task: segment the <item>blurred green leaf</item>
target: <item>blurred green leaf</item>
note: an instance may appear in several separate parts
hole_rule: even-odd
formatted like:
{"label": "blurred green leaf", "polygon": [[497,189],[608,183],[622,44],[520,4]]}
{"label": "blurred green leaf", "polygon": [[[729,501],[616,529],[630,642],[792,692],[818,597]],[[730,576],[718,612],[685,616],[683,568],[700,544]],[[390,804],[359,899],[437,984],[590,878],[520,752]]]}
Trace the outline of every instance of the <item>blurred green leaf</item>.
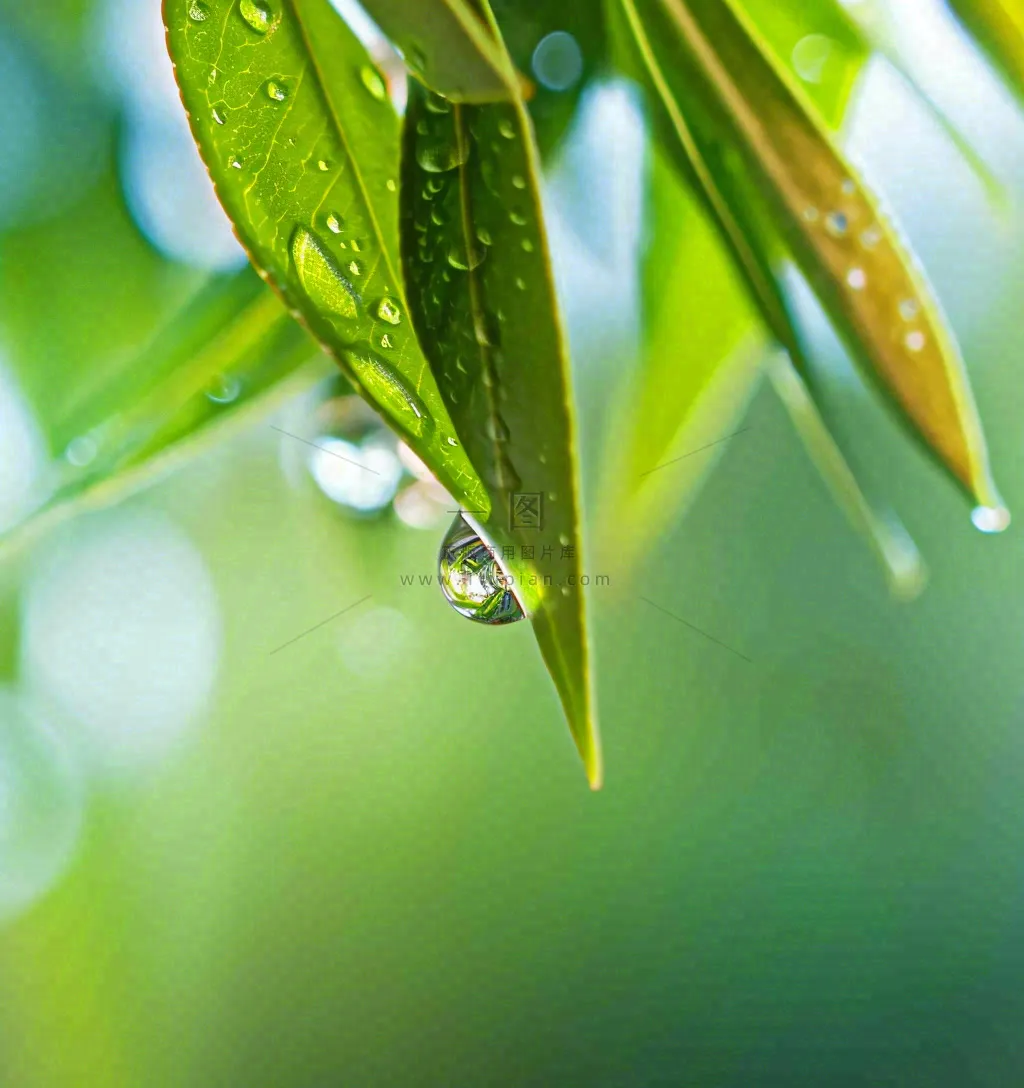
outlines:
{"label": "blurred green leaf", "polygon": [[[684,0],[623,0],[623,5],[680,144],[738,254],[769,317],[769,324],[795,358],[783,301],[770,264],[780,256],[769,252],[748,225],[751,213],[769,221],[860,360],[892,396],[915,431],[977,502],[990,507],[1002,505],[989,472],[985,443],[960,355],[930,290],[898,235],[800,94],[767,55],[751,26],[731,3]],[[730,194],[741,187],[759,208],[747,213]]]}
{"label": "blurred green leaf", "polygon": [[411,71],[436,92],[453,101],[478,103],[509,100],[514,92],[516,76],[508,71],[502,53],[485,24],[465,0],[364,0],[364,6],[388,36],[401,50]]}
{"label": "blurred green leaf", "polygon": [[635,570],[656,537],[669,528],[696,497],[700,487],[735,433],[760,377],[760,361],[768,349],[767,338],[749,296],[706,213],[659,150],[654,149],[648,182],[649,243],[643,265],[644,332],[636,374],[627,375],[618,402],[628,405],[608,441],[603,472],[600,565],[625,573]]}
{"label": "blurred green leaf", "polygon": [[488,508],[489,500],[455,433],[445,405],[406,315],[399,272],[397,226],[398,125],[382,79],[366,52],[326,0],[283,0],[274,8],[260,0],[165,0],[169,46],[192,127],[222,201],[255,265],[336,359],[353,382],[458,499],[473,508]]}
{"label": "blurred green leaf", "polygon": [[579,72],[568,86],[548,86],[539,78],[528,104],[538,146],[545,161],[556,151],[575,114],[581,96],[587,87],[604,69],[607,59],[607,41],[604,6],[600,3],[568,4],[551,0],[494,0],[492,8],[513,61],[520,71],[534,74],[534,60],[542,43],[550,43],[552,34],[569,35],[579,51]]}
{"label": "blurred green leaf", "polygon": [[[553,677],[593,788],[601,785],[602,765],[590,679],[582,575],[575,434],[567,350],[553,283],[541,206],[538,159],[524,102],[476,106],[449,103],[412,84],[407,112],[403,166],[403,257],[414,320],[461,437],[483,477],[492,499],[492,514],[476,517],[484,534],[498,550],[509,548],[515,557],[504,559],[532,621],[542,655]],[[544,506],[541,528],[516,528],[515,505],[519,495],[535,495]],[[524,557],[523,546],[535,549],[533,559]],[[434,149],[450,149],[440,160]]]}
{"label": "blurred green leaf", "polygon": [[1019,99],[1024,100],[1024,11],[1019,0],[947,0],[950,8],[964,27],[989,57]]}

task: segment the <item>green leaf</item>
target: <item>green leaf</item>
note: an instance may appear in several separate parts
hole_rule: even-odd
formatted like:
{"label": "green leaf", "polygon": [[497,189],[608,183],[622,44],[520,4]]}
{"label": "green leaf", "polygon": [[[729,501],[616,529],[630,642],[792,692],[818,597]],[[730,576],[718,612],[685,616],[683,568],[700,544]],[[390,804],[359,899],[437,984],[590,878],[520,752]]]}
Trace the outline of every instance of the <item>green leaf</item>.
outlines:
{"label": "green leaf", "polygon": [[342,367],[350,379],[460,502],[487,509],[489,498],[458,440],[436,383],[417,342],[402,298],[397,238],[398,125],[382,79],[362,47],[326,0],[165,0],[169,46],[192,128],[221,200],[253,262]]}
{"label": "green leaf", "polygon": [[751,225],[752,217],[770,224],[787,253],[791,253],[855,355],[892,397],[912,427],[955,478],[982,506],[1002,506],[989,471],[984,439],[958,349],[929,288],[912,257],[866,187],[846,161],[807,102],[760,45],[752,28],[731,2],[704,0],[622,0],[630,25],[670,119],[675,136],[755,290],[772,330],[795,358],[799,358],[772,265],[779,257]]}
{"label": "green leaf", "polygon": [[364,6],[387,35],[401,50],[411,71],[433,90],[452,101],[480,103],[510,100],[516,92],[516,75],[509,71],[502,51],[484,22],[465,0],[364,0]]}
{"label": "green leaf", "polygon": [[53,465],[53,491],[43,506],[0,540],[4,554],[17,550],[58,522],[84,509],[111,504],[147,485],[249,421],[305,381],[313,381],[323,356],[303,329],[293,321],[277,297],[248,269],[236,275],[215,277],[187,303],[133,361],[98,386],[49,430],[52,443],[68,453]]}
{"label": "green leaf", "polygon": [[[453,105],[412,84],[406,118],[402,192],[403,258],[414,320],[460,434],[490,493],[493,513],[469,516],[502,557],[532,623],[543,657],[553,677],[592,786],[600,786],[602,770],[589,667],[583,591],[575,432],[566,345],[554,289],[541,208],[537,154],[524,102],[482,106]],[[543,505],[542,528],[516,527],[519,496],[537,496]]]}
{"label": "green leaf", "polygon": [[950,8],[963,26],[988,56],[1020,100],[1024,102],[1024,10],[1018,0],[947,0]]}
{"label": "green leaf", "polygon": [[601,492],[600,569],[614,568],[620,577],[638,569],[651,544],[683,514],[731,440],[742,428],[741,420],[760,379],[760,362],[769,345],[749,296],[708,216],[658,149],[654,150],[648,184],[648,245],[643,268],[643,337],[636,373],[627,375],[614,402],[626,405],[606,443]]}

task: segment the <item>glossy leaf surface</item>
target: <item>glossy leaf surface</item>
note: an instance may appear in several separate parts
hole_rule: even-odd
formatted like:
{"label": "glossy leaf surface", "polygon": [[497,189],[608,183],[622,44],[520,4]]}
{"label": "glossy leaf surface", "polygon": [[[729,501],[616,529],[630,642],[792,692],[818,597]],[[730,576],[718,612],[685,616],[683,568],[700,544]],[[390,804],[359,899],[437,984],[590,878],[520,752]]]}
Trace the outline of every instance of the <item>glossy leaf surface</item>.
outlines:
{"label": "glossy leaf surface", "polygon": [[165,9],[169,45],[192,128],[222,201],[250,257],[363,393],[460,501],[485,508],[490,502],[462,447],[405,311],[397,251],[398,127],[383,81],[364,49],[325,0],[166,0]]}
{"label": "glossy leaf surface", "polygon": [[[769,253],[744,220],[749,217],[733,193],[743,187],[797,261],[833,321],[870,372],[891,395],[917,433],[971,495],[985,506],[1001,505],[990,476],[983,436],[958,350],[932,294],[901,239],[879,209],[876,200],[843,157],[810,106],[760,44],[750,24],[732,4],[671,0],[623,0],[624,7],[679,141],[705,190],[709,171],[720,218],[750,274],[763,280],[760,293],[781,303],[770,265],[779,254]],[[770,323],[777,336],[786,320],[778,313]]]}

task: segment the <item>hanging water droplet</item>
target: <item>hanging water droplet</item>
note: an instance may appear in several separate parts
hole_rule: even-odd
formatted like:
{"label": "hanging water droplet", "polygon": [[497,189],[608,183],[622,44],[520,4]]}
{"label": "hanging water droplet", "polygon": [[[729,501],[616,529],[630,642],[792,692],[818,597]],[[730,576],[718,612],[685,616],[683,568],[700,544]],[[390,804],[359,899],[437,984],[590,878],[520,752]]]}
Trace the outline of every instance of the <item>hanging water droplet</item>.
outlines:
{"label": "hanging water droplet", "polygon": [[265,85],[265,92],[270,99],[277,102],[282,102],[288,97],[288,90],[285,84],[275,79],[269,79]]}
{"label": "hanging water droplet", "polygon": [[918,329],[907,334],[905,338],[905,344],[908,350],[917,354],[924,349],[926,342],[926,337],[924,333]]}
{"label": "hanging water droplet", "polygon": [[511,181],[514,188],[522,190],[526,188],[526,181],[524,177],[517,174],[512,177]]}
{"label": "hanging water droplet", "polygon": [[271,10],[264,0],[239,0],[239,11],[245,21],[253,30],[262,35],[266,34],[273,28],[274,22]]}
{"label": "hanging water droplet", "polygon": [[364,65],[360,70],[360,79],[363,85],[375,100],[383,102],[387,96],[386,84],[379,71],[371,65]]}
{"label": "hanging water droplet", "polygon": [[342,218],[336,213],[330,213],[326,218],[325,222],[330,231],[335,234],[339,234],[342,229]]}
{"label": "hanging water droplet", "polygon": [[1011,520],[1010,512],[1004,507],[991,507],[979,506],[972,511],[971,518],[973,524],[980,531],[987,534],[996,534],[1005,531],[1010,524]]}
{"label": "hanging water droplet", "polygon": [[402,314],[396,302],[392,298],[385,297],[378,303],[376,312],[378,317],[382,320],[396,326],[402,321]]}
{"label": "hanging water droplet", "polygon": [[900,316],[906,321],[911,321],[915,319],[920,311],[920,306],[917,300],[912,298],[908,298],[901,301],[899,305]]}
{"label": "hanging water droplet", "polygon": [[509,580],[499,566],[493,553],[461,516],[457,514],[442,543],[439,556],[439,580],[444,596],[459,614],[474,621],[490,625],[502,625],[525,619],[525,614],[514,594]]}
{"label": "hanging water droplet", "polygon": [[503,120],[499,122],[498,128],[499,132],[505,139],[512,140],[516,139],[516,131],[514,125],[508,120]]}
{"label": "hanging water droplet", "polygon": [[847,275],[847,282],[850,288],[857,291],[863,290],[867,283],[867,277],[865,271],[861,268],[857,267],[850,270]]}
{"label": "hanging water droplet", "polygon": [[208,19],[210,12],[207,4],[200,0],[192,0],[188,8],[188,16],[191,21],[198,23],[204,22]]}
{"label": "hanging water droplet", "polygon": [[827,231],[832,235],[836,237],[841,237],[845,235],[848,229],[849,223],[848,217],[844,212],[832,211],[826,217],[825,223]]}
{"label": "hanging water droplet", "polygon": [[291,241],[291,253],[301,287],[306,294],[317,307],[336,317],[351,320],[358,318],[360,299],[354,288],[337,267],[326,248],[312,232],[300,225],[296,228]]}
{"label": "hanging water droplet", "polygon": [[367,345],[361,345],[346,351],[345,356],[357,379],[372,399],[383,408],[407,431],[417,436],[423,436],[433,424],[424,404],[399,373]]}

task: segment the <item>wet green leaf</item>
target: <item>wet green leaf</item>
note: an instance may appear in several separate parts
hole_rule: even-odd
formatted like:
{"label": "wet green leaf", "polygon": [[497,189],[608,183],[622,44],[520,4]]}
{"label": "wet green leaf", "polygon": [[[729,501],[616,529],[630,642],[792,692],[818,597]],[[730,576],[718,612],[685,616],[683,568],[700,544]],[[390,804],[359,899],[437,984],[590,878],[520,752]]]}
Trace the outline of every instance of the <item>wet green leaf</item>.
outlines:
{"label": "wet green leaf", "polygon": [[165,0],[169,45],[192,128],[223,204],[252,260],[370,401],[459,501],[485,509],[490,501],[461,445],[406,313],[401,287],[397,238],[398,125],[382,79],[364,49],[325,0]]}
{"label": "wet green leaf", "polygon": [[988,55],[1018,98],[1024,101],[1024,10],[1018,0],[947,0],[949,6],[964,27]]}
{"label": "wet green leaf", "polygon": [[[983,436],[958,349],[929,288],[893,226],[880,211],[874,197],[842,155],[803,96],[767,54],[747,20],[732,4],[705,0],[621,0],[690,171],[704,191],[754,289],[771,328],[794,358],[800,358],[772,263],[790,253],[859,359],[892,397],[916,432],[969,493],[985,507],[1002,505],[990,476]],[[768,235],[774,235],[784,252],[774,250]],[[752,226],[754,217],[771,228]]]}
{"label": "wet green leaf", "polygon": [[508,70],[504,55],[485,23],[465,0],[364,0],[364,6],[382,29],[401,50],[411,71],[436,92],[453,101],[480,103],[510,100],[515,92],[516,76]]}
{"label": "wet green leaf", "polygon": [[[517,593],[531,618],[540,649],[555,682],[592,786],[600,785],[602,771],[589,668],[583,592],[580,529],[575,438],[567,350],[553,284],[540,200],[537,154],[524,102],[481,106],[450,104],[413,84],[407,110],[403,167],[403,257],[413,318],[459,432],[490,493],[493,513],[471,515],[516,581]],[[541,513],[541,524],[533,528],[530,507]]]}

